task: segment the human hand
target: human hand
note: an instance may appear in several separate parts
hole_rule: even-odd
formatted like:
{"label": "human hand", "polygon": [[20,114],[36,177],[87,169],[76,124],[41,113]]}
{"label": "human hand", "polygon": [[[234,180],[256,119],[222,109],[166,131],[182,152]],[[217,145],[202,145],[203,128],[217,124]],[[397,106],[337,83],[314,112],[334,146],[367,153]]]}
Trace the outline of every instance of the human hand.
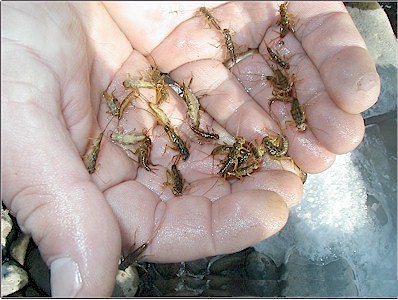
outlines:
{"label": "human hand", "polygon": [[[109,14],[100,3],[65,4],[34,5],[24,4],[15,10],[4,4],[3,32],[3,96],[4,141],[7,148],[3,148],[3,201],[16,216],[22,229],[32,235],[48,265],[57,257],[69,257],[78,264],[82,281],[79,291],[74,290],[68,295],[91,296],[111,295],[121,243],[125,249],[142,244],[152,237],[158,224],[160,228],[146,251],[146,260],[166,262],[188,260],[205,256],[237,251],[262,240],[275,233],[285,224],[288,213],[286,203],[290,206],[298,202],[303,191],[300,181],[285,162],[264,166],[250,177],[232,185],[211,174],[218,172],[214,162],[206,153],[206,145],[190,144],[190,159],[178,165],[190,186],[187,194],[174,198],[169,189],[162,190],[165,169],[176,152],[163,146],[168,142],[161,127],[154,127],[154,119],[144,110],[129,108],[120,124],[126,129],[150,127],[153,140],[152,163],[161,165],[152,173],[143,170],[120,149],[104,138],[96,172],[90,177],[81,160],[89,144],[87,137],[94,137],[105,127],[108,120],[103,103],[98,113],[100,95],[109,82],[121,92],[120,84],[127,74],[137,75],[149,65],[147,59],[141,55],[150,53],[162,71],[169,72],[175,80],[188,82],[192,75],[192,90],[207,92],[200,102],[207,112],[203,122],[227,138],[224,128],[232,135],[239,134],[248,139],[258,138],[269,130],[278,131],[277,123],[267,115],[267,100],[270,96],[270,88],[248,95],[217,59],[224,60],[225,47],[215,47],[210,44],[219,41],[220,35],[205,26],[201,17],[182,23],[187,15],[170,13],[173,3],[164,2],[162,20],[152,3],[106,3]],[[379,90],[379,81],[373,64],[356,29],[346,14],[323,15],[319,12],[342,10],[342,4],[319,5],[311,4],[311,9],[300,4],[301,11],[292,1],[288,9],[298,16],[296,42],[290,33],[285,39],[285,47],[293,53],[299,52],[300,41],[316,67],[302,54],[289,56],[289,61],[298,79],[297,90],[300,101],[316,102],[306,109],[309,127],[321,129],[298,134],[292,127],[285,132],[291,140],[289,154],[304,171],[318,172],[330,166],[336,153],[344,153],[356,147],[363,135],[363,124],[359,112],[375,103]],[[261,10],[230,3],[214,12],[221,24],[236,31],[234,42],[254,48],[260,45],[264,33],[271,38],[276,34],[269,31],[277,20],[276,4],[259,2]],[[173,95],[164,108],[177,123],[185,117],[182,103]],[[237,76],[252,68],[266,66],[248,58],[234,67]],[[368,92],[358,91],[358,79],[364,74],[373,74],[373,82],[368,83]],[[326,28],[333,29],[332,33],[318,37],[318,45],[309,41]],[[63,280],[64,289],[71,281],[53,271],[52,281]],[[337,34],[340,42],[332,47],[326,44],[331,34]],[[277,116],[283,117],[283,104],[275,103],[272,108]],[[340,30],[328,25],[336,17],[342,18]],[[181,4],[194,12],[201,4]],[[342,72],[349,60],[351,74]],[[53,295],[67,295],[55,287]],[[310,27],[323,23],[317,30],[311,32]],[[247,12],[245,19],[237,15],[240,11]],[[317,15],[319,19],[313,23],[308,20]],[[113,120],[108,129],[113,130],[116,125]],[[159,196],[168,199],[167,203],[159,201]],[[62,269],[65,276],[72,274]]]}
{"label": "human hand", "polygon": [[[272,95],[272,88],[260,79],[273,73],[264,58],[267,54],[266,45],[278,44],[279,28],[276,24],[279,17],[278,4],[270,2],[234,2],[221,5],[211,11],[222,28],[230,28],[235,34],[232,39],[244,48],[259,48],[260,55],[246,58],[232,68],[233,76],[222,63],[227,55],[225,46],[215,47],[223,42],[223,35],[205,22],[204,16],[196,15],[198,4],[174,3],[155,5],[143,3],[132,7],[126,3],[112,3],[106,4],[108,10],[131,42],[134,49],[156,63],[163,72],[169,72],[172,78],[181,84],[191,82],[191,89],[205,95],[199,100],[206,111],[202,128],[207,126],[228,139],[224,129],[233,136],[240,135],[249,140],[259,139],[268,133],[279,132],[278,122],[288,119],[290,113],[285,103],[274,103],[270,114],[268,100]],[[302,170],[311,173],[321,172],[331,166],[336,155],[351,151],[361,142],[364,132],[364,125],[360,112],[373,105],[377,98],[380,88],[378,75],[364,43],[342,3],[298,4],[291,2],[287,8],[294,17],[296,32],[285,37],[281,53],[287,53],[287,59],[296,78],[295,88],[299,99],[305,108],[309,125],[306,131],[298,132],[292,125],[283,130],[290,140],[289,154]],[[240,190],[246,193],[239,194],[240,206],[246,208],[248,221],[254,210],[253,200],[248,191],[259,190],[263,193],[271,190],[282,196],[289,207],[297,203],[301,196],[302,186],[288,162],[266,160],[261,169],[240,181],[231,184],[214,176],[218,170],[209,154],[213,146],[196,144],[192,142],[190,146],[191,156],[187,161],[178,164],[184,178],[190,183],[189,190],[179,199],[174,200],[170,190],[164,191],[160,188],[165,179],[164,168],[156,176],[139,168],[137,180],[164,198],[171,199],[166,204],[182,206],[181,222],[192,222],[193,228],[200,224],[189,211],[190,205],[187,195],[203,195],[212,200],[217,199],[213,206],[228,198],[228,205],[235,205],[231,200]],[[155,121],[144,124],[139,119],[147,120],[146,106],[138,101],[133,104],[137,108],[128,112],[123,128],[154,128],[151,135],[157,139],[151,156],[154,164],[170,167],[175,152],[164,148],[168,140],[161,126],[155,127]],[[163,246],[168,242],[161,241],[163,232],[158,232],[150,260],[173,261],[174,257],[170,252],[178,253],[178,257],[188,259],[204,256],[194,242],[199,233],[192,230],[192,237],[179,246],[181,253],[175,250],[175,241],[169,239],[170,247],[166,257],[160,259],[159,243]],[[133,77],[139,77],[150,65],[135,53],[117,73],[109,90],[127,93],[120,85],[128,73]],[[180,98],[172,95],[170,102],[161,104],[176,125],[192,141],[193,134],[181,120],[185,119],[186,108]],[[249,244],[265,237],[253,229],[254,238],[247,236]],[[102,129],[107,123],[109,118],[102,118]],[[237,246],[243,245],[244,241],[239,235]],[[145,98],[154,98],[153,93]],[[189,247],[194,249],[191,254]]]}

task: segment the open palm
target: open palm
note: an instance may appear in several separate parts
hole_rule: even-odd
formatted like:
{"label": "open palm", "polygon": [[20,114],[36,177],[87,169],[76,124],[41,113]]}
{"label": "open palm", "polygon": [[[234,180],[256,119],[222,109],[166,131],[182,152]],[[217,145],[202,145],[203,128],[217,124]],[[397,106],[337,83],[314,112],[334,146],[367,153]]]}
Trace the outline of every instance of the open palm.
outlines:
{"label": "open palm", "polygon": [[[96,173],[89,175],[81,158],[86,152],[94,137],[105,128],[110,119],[102,94],[111,81],[108,91],[121,98],[127,93],[121,84],[128,74],[134,77],[142,76],[153,61],[179,83],[188,83],[192,77],[191,89],[205,95],[199,100],[206,111],[202,117],[201,127],[216,131],[225,142],[237,135],[253,140],[280,131],[280,124],[289,118],[289,107],[283,103],[274,103],[270,114],[267,103],[273,91],[260,74],[273,74],[267,63],[266,45],[277,45],[278,4],[271,2],[226,3],[214,8],[214,14],[222,27],[236,32],[232,39],[243,48],[259,48],[259,53],[247,58],[229,70],[222,63],[226,57],[226,50],[222,43],[222,35],[209,27],[201,16],[194,16],[201,3],[90,3],[28,5],[8,4],[2,12],[3,65],[2,69],[3,97],[3,194],[4,202],[16,216],[22,229],[32,235],[48,265],[60,257],[68,257],[78,265],[82,280],[72,292],[80,296],[98,296],[111,294],[121,246],[126,250],[136,247],[154,237],[147,250],[145,260],[170,263],[241,250],[276,233],[286,223],[289,207],[299,202],[303,186],[290,162],[265,159],[261,169],[240,181],[231,183],[217,176],[218,162],[209,155],[213,144],[199,142],[187,125],[185,105],[178,96],[170,91],[170,100],[161,105],[189,145],[190,157],[185,161],[179,160],[178,167],[187,183],[187,188],[181,197],[174,197],[169,188],[162,187],[173,158],[178,152],[166,146],[169,142],[163,128],[158,125],[143,101],[135,100],[119,122],[114,117],[107,129],[111,131],[120,129],[140,131],[148,128],[152,143],[151,161],[155,165],[153,173],[144,170],[104,134]],[[364,130],[360,113],[375,102],[379,91],[379,79],[364,43],[341,3],[299,4],[292,2],[288,7],[296,19],[296,33],[287,35],[279,49],[286,55],[297,80],[295,85],[300,102],[305,103],[309,129],[300,133],[292,126],[281,127],[290,140],[289,154],[303,171],[311,173],[321,172],[333,163],[335,154],[351,151],[361,142]],[[142,94],[150,101],[155,91],[141,89]],[[53,292],[60,275],[53,272]]]}

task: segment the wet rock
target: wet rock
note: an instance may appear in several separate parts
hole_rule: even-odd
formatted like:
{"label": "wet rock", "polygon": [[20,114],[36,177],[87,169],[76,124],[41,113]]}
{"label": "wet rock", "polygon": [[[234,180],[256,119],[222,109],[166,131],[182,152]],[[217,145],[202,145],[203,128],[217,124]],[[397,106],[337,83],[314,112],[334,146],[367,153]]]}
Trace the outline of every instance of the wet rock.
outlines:
{"label": "wet rock", "polygon": [[256,251],[252,251],[247,257],[246,262],[246,278],[250,279],[265,280],[271,280],[275,279],[275,280],[279,279],[279,271],[274,261],[268,256],[262,253]]}
{"label": "wet rock", "polygon": [[207,288],[207,280],[203,280],[195,278],[185,278],[184,280],[184,284],[187,289],[194,290],[200,293]]}
{"label": "wet rock", "polygon": [[181,290],[179,291],[174,291],[169,293],[163,296],[168,297],[194,297],[198,295],[193,291],[187,290]]}
{"label": "wet rock", "polygon": [[17,239],[13,241],[10,247],[10,253],[11,257],[23,266],[24,264],[26,255],[30,240],[30,235],[28,235],[21,233]]}
{"label": "wet rock", "polygon": [[281,279],[283,280],[282,297],[353,297],[358,296],[358,291],[355,282],[355,277],[351,267],[346,260],[341,258],[326,264],[317,264],[299,255],[297,251],[293,251],[287,263],[282,266],[281,273]]}
{"label": "wet rock", "polygon": [[251,295],[262,297],[276,297],[280,296],[281,292],[281,286],[279,280],[279,270],[274,261],[268,256],[260,252],[254,251],[247,256],[245,269],[246,277],[245,283],[248,291]]}
{"label": "wet rock", "polygon": [[282,266],[282,274],[281,279],[289,281],[290,280],[301,280],[303,281],[316,279],[323,274],[324,268],[322,265],[319,265],[311,263],[305,264],[306,265],[298,264],[293,262],[289,262]]}
{"label": "wet rock", "polygon": [[375,222],[380,226],[383,226],[387,224],[388,220],[387,214],[386,213],[383,207],[377,199],[373,196],[368,194],[366,203],[368,216]]}
{"label": "wet rock", "polygon": [[[209,290],[205,290],[201,295],[201,297],[237,297],[237,295],[236,295],[230,291],[213,289],[207,289]],[[242,296],[251,297],[251,295],[239,295]]]}
{"label": "wet rock", "polygon": [[156,276],[153,270],[153,264],[147,263],[142,267],[137,267],[137,269],[139,277],[139,285],[136,297],[150,297],[154,296],[153,293],[153,281],[156,277]]}
{"label": "wet rock", "polygon": [[353,271],[351,267],[345,259],[340,258],[325,265],[324,267],[324,271],[327,276],[325,276],[325,280],[332,280],[335,278],[344,280],[348,282],[353,281],[356,279]]}
{"label": "wet rock", "polygon": [[243,296],[248,295],[248,293],[243,279],[241,278],[238,279],[216,275],[209,275],[205,277],[208,282],[208,285],[209,289],[223,291],[225,292],[225,296]]}
{"label": "wet rock", "polygon": [[1,236],[2,254],[4,258],[6,254],[6,246],[8,246],[7,239],[8,236],[12,230],[13,226],[13,223],[11,218],[9,215],[9,210],[7,209],[3,209],[2,207],[1,214]]}
{"label": "wet rock", "polygon": [[199,276],[197,277],[204,276],[208,271],[208,265],[210,261],[210,259],[208,258],[202,258],[204,259],[199,259],[194,261],[186,262],[186,267],[185,265],[186,270],[189,274]]}
{"label": "wet rock", "polygon": [[168,263],[162,264],[159,263],[155,264],[151,264],[156,275],[165,280],[169,279],[174,278],[176,277],[183,263]]}
{"label": "wet rock", "polygon": [[51,295],[50,280],[50,271],[45,263],[42,259],[39,251],[37,248],[33,248],[28,254],[26,258],[26,266],[29,273],[32,279],[38,287],[44,291],[47,295]]}
{"label": "wet rock", "polygon": [[124,270],[119,270],[116,277],[116,281],[115,288],[112,295],[114,297],[134,297],[138,289],[139,281],[139,277],[138,273],[137,268],[133,266],[129,266]]}
{"label": "wet rock", "polygon": [[25,289],[24,294],[24,296],[27,297],[44,297],[45,295],[38,290],[33,287],[29,286]]}
{"label": "wet rock", "polygon": [[357,297],[358,295],[357,289],[354,283],[341,280],[324,281],[322,280],[295,280],[293,281],[284,281],[284,286],[282,290],[282,297],[312,297],[310,298],[325,297],[331,298],[338,297]]}
{"label": "wet rock", "polygon": [[18,291],[28,284],[28,275],[26,271],[13,262],[11,261],[2,264],[2,268],[1,291],[1,296],[7,296]]}
{"label": "wet rock", "polygon": [[346,6],[354,8],[354,7],[361,10],[371,10],[380,9],[380,5],[376,2],[344,2],[344,3]]}
{"label": "wet rock", "polygon": [[255,250],[252,248],[248,248],[244,250],[233,254],[224,256],[214,261],[210,266],[209,270],[211,274],[215,274],[220,275],[231,278],[244,278],[245,274],[245,269],[244,271],[246,260],[246,256]]}
{"label": "wet rock", "polygon": [[148,271],[145,275],[148,277],[145,281],[151,281],[152,286],[150,295],[144,290],[146,296],[164,297],[169,296],[217,296],[234,297],[241,296],[245,297],[252,296],[265,296],[276,297],[281,295],[281,287],[278,281],[279,271],[276,265],[271,258],[264,254],[255,251],[254,248],[250,247],[239,252],[227,255],[220,255],[188,262],[182,262],[178,264],[150,264]]}
{"label": "wet rock", "polygon": [[162,297],[169,294],[173,293],[180,288],[180,290],[182,285],[183,287],[183,280],[179,278],[172,278],[174,279],[162,280],[157,280],[157,279],[153,281],[153,290],[154,296],[158,297]]}
{"label": "wet rock", "polygon": [[281,295],[282,286],[280,281],[278,280],[245,280],[245,282],[247,289],[249,293],[250,294],[257,297],[280,297]]}

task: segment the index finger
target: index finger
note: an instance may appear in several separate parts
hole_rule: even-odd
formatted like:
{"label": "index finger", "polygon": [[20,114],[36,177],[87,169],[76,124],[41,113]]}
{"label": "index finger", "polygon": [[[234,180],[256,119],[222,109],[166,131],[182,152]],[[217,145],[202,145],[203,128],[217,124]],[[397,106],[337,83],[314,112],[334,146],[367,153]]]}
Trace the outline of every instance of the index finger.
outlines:
{"label": "index finger", "polygon": [[342,2],[322,2],[318,3],[310,2],[289,2],[288,11],[292,14],[295,25],[295,36],[301,43],[308,56],[318,69],[325,86],[330,96],[340,108],[349,113],[354,114],[360,113],[373,105],[377,100],[380,90],[380,79],[375,66],[364,41]]}

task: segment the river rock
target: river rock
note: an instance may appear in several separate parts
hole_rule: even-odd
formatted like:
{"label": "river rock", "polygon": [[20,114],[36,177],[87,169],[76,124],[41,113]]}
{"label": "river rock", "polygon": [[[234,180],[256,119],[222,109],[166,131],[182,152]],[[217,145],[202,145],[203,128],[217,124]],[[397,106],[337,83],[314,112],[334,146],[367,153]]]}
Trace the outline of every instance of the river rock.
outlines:
{"label": "river rock", "polygon": [[6,254],[7,238],[11,231],[13,227],[13,223],[11,218],[9,215],[9,210],[7,209],[3,209],[2,207],[1,214],[1,238],[2,252],[3,258]]}
{"label": "river rock", "polygon": [[10,253],[11,257],[23,266],[25,262],[25,259],[30,240],[30,235],[28,235],[21,233],[18,238],[11,243],[10,249]]}
{"label": "river rock", "polygon": [[251,247],[239,252],[223,256],[216,260],[211,264],[209,269],[211,274],[215,274],[225,276],[229,278],[244,278],[245,274],[245,267],[247,255],[255,250]]}
{"label": "river rock", "polygon": [[28,276],[27,272],[15,263],[10,261],[2,264],[2,268],[1,291],[1,296],[7,296],[18,291],[24,287],[28,284]]}
{"label": "river rock", "polygon": [[285,264],[281,267],[281,280],[283,280],[282,297],[358,297],[358,292],[355,281],[355,276],[351,267],[346,260],[342,258],[338,258],[326,264],[318,264],[302,256],[295,250],[294,250]]}
{"label": "river rock", "polygon": [[268,256],[260,252],[254,251],[247,256],[245,269],[246,273],[246,278],[250,279],[265,280],[275,280],[279,279],[279,271],[274,261]]}
{"label": "river rock", "polygon": [[116,277],[116,281],[115,288],[112,295],[114,297],[134,297],[138,289],[139,283],[139,277],[137,269],[135,266],[130,266],[123,270],[119,270]]}

